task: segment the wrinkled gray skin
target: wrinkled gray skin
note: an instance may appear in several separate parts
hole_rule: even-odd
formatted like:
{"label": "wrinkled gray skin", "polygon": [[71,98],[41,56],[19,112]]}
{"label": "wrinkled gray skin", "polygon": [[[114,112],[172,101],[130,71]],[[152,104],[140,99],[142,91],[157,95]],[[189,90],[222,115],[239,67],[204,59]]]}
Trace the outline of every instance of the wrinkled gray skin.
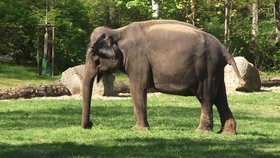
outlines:
{"label": "wrinkled gray skin", "polygon": [[212,106],[215,104],[220,115],[221,125],[220,133],[232,134],[236,134],[236,123],[232,113],[228,105],[224,80],[224,68],[227,63],[232,65],[238,77],[240,76],[233,58],[215,37],[198,29],[191,25],[185,23],[172,20],[150,20],[152,21],[135,22],[118,29],[111,29],[103,27],[96,28],[91,35],[87,50],[85,68],[85,75],[82,86],[83,88],[83,101],[82,124],[82,128],[92,128],[92,123],[90,120],[90,110],[93,80],[96,75],[99,80],[104,74],[111,73],[118,69],[124,71],[129,77],[130,89],[136,122],[134,129],[147,129],[149,125],[147,118],[147,89],[151,86],[164,93],[188,96],[196,96],[201,104],[201,112],[199,125],[197,131],[213,131],[213,113]]}

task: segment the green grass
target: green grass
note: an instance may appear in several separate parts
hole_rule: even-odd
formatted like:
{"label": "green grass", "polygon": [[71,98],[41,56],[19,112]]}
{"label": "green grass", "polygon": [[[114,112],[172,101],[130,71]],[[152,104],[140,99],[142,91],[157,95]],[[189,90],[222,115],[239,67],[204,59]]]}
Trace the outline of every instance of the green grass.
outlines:
{"label": "green grass", "polygon": [[[238,124],[238,135],[221,135],[214,132],[199,133],[194,131],[199,122],[200,107],[197,100],[193,97],[182,97],[162,94],[149,96],[148,105],[148,109],[149,121],[152,128],[148,131],[137,131],[129,129],[135,124],[130,100],[94,100],[92,108],[92,116],[94,128],[90,130],[85,130],[80,127],[82,105],[81,100],[20,100],[0,101],[0,157],[90,157],[192,157],[236,157],[241,158],[270,157],[280,157],[280,93],[265,92],[261,93],[233,94],[229,95],[229,102]],[[220,125],[216,109],[214,112],[215,118],[214,131],[218,131]]]}
{"label": "green grass", "polygon": [[18,66],[8,64],[0,63],[0,89],[4,89],[21,87],[25,86],[34,85],[47,84],[51,83],[56,80],[60,78],[60,76],[51,77],[45,76],[40,76],[36,74],[36,70],[34,67]]}
{"label": "green grass", "polygon": [[280,76],[280,71],[279,70],[277,71],[259,71],[261,77],[264,78],[273,78],[274,77],[279,78]]}
{"label": "green grass", "polygon": [[[192,97],[183,97],[167,95],[153,95],[149,97],[148,107],[149,122],[152,128],[148,131],[136,131],[131,129],[135,122],[130,99],[122,100],[93,100],[92,117],[94,124],[94,128],[90,130],[85,130],[80,127],[82,104],[81,100],[20,100],[0,101],[0,157],[41,157],[160,157],[253,157],[280,157],[280,101],[279,103],[280,93],[264,92],[266,93],[255,93],[229,94],[229,103],[237,121],[237,125],[238,135],[232,136],[216,134],[220,127],[218,115],[216,109],[214,110],[215,116],[214,132],[200,133],[194,131],[199,122],[200,108],[198,101]],[[4,64],[0,64],[0,89],[30,85],[47,84],[59,79],[59,75],[56,78],[36,76],[34,68]],[[124,73],[116,72],[116,81],[127,81],[127,77]],[[261,73],[262,76],[276,76],[280,73]]]}
{"label": "green grass", "polygon": [[116,78],[115,79],[116,81],[127,82],[128,82],[128,77],[124,72],[118,71],[115,73],[114,73]]}

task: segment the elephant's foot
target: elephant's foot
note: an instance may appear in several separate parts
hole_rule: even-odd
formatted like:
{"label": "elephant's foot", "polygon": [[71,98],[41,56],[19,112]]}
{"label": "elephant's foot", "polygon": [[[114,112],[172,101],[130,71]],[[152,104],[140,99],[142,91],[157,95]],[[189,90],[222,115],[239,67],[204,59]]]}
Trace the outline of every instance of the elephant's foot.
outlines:
{"label": "elephant's foot", "polygon": [[218,132],[218,133],[225,134],[237,134],[236,129],[236,123],[234,119],[232,118],[228,120],[227,120],[224,126],[224,127],[221,128]]}
{"label": "elephant's foot", "polygon": [[199,125],[196,129],[196,131],[200,132],[207,131],[213,131],[213,122],[211,121],[202,120]]}
{"label": "elephant's foot", "polygon": [[134,130],[149,130],[149,125],[139,124],[137,124],[133,127],[131,128]]}
{"label": "elephant's foot", "polygon": [[213,131],[213,128],[209,127],[208,127],[201,126],[197,127],[195,131],[200,132],[209,132]]}
{"label": "elephant's foot", "polygon": [[88,123],[82,125],[83,128],[86,129],[91,129],[93,125],[94,124],[90,121],[86,122]]}

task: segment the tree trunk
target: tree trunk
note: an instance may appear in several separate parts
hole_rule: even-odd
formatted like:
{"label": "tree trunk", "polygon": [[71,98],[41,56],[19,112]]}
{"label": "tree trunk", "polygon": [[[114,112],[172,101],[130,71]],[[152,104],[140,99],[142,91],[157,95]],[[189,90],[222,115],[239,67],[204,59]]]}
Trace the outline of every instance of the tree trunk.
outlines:
{"label": "tree trunk", "polygon": [[256,40],[256,39],[258,35],[258,0],[254,0],[252,7],[252,17],[253,15],[252,24],[252,40]]}
{"label": "tree trunk", "polygon": [[190,14],[187,7],[186,10],[186,22],[191,23],[193,24],[191,25],[195,25],[195,20],[196,8],[195,10],[196,1],[194,0],[190,0],[191,12]]}
{"label": "tree trunk", "polygon": [[251,48],[251,52],[252,50],[254,54],[255,52],[255,66],[258,68],[260,68],[260,56],[259,52],[258,52],[256,47],[257,45],[256,46],[256,41],[258,34],[258,0],[254,0],[252,6],[252,17],[253,15],[252,22],[252,37]]}
{"label": "tree trunk", "polygon": [[280,0],[275,0],[274,5],[274,10],[275,26],[276,38],[275,40],[276,46],[280,46],[280,15],[279,6]]}
{"label": "tree trunk", "polygon": [[105,26],[110,27],[111,25],[111,19],[110,8],[109,4],[105,4],[104,9],[104,21],[105,19],[104,24]]}
{"label": "tree trunk", "polygon": [[191,16],[192,24],[195,25],[195,11],[196,13],[195,8],[195,0],[190,0],[191,8],[191,12],[192,10]]}
{"label": "tree trunk", "polygon": [[152,0],[152,16],[155,20],[156,19],[159,17],[159,4],[160,3],[156,2],[156,0]]}
{"label": "tree trunk", "polygon": [[229,25],[230,27],[230,13],[231,7],[230,0],[224,0],[225,12],[225,16],[224,29],[225,27],[224,34],[224,45],[226,46],[228,53],[229,51],[229,42],[230,30]]}

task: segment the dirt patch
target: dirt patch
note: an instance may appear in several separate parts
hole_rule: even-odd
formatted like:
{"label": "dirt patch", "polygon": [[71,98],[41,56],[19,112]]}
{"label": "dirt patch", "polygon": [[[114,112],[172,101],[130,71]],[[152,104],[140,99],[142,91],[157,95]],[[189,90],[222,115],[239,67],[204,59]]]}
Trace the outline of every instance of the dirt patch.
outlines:
{"label": "dirt patch", "polygon": [[266,92],[280,92],[280,86],[274,86],[272,87],[263,87],[262,86],[261,91]]}
{"label": "dirt patch", "polygon": [[[128,93],[121,93],[115,96],[93,96],[92,98],[96,100],[119,100],[130,99],[130,94]],[[38,99],[54,100],[74,99],[75,100],[82,100],[82,96],[80,95],[74,95],[68,96],[70,95],[63,95],[65,96],[51,97],[41,97],[31,98],[35,100]]]}

